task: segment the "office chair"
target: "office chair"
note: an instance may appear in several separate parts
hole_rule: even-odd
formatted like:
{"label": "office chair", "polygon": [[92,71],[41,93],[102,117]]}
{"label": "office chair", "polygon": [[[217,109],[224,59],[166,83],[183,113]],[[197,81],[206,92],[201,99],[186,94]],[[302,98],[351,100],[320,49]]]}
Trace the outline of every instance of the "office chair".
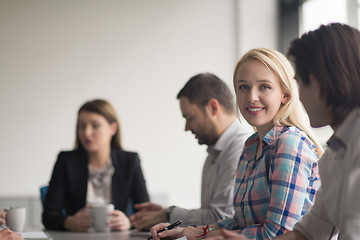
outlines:
{"label": "office chair", "polygon": [[48,189],[48,185],[47,185],[40,187],[40,196],[42,204],[43,208],[44,206],[45,200],[47,193]]}
{"label": "office chair", "polygon": [[[44,208],[45,199],[47,194],[48,189],[48,185],[46,185],[41,187],[40,188],[40,196],[42,204],[43,210]],[[64,208],[62,211],[63,215],[66,215],[66,211]]]}
{"label": "office chair", "polygon": [[128,200],[128,204],[126,212],[126,215],[129,217],[135,213],[135,210],[134,205],[132,200]]}

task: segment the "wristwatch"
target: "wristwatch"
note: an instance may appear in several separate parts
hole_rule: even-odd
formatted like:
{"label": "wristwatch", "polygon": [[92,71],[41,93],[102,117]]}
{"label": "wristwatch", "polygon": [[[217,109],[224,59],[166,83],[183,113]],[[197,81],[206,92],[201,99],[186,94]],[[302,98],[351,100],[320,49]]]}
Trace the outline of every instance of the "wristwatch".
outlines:
{"label": "wristwatch", "polygon": [[167,221],[170,221],[170,216],[172,212],[175,207],[176,206],[171,206],[166,209],[166,213]]}

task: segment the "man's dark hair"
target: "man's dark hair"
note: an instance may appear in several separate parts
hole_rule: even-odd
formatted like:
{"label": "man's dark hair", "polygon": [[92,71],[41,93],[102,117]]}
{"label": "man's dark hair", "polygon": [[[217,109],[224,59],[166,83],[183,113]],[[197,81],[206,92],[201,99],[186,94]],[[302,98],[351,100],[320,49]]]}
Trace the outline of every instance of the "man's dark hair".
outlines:
{"label": "man's dark hair", "polygon": [[317,30],[308,32],[292,42],[288,51],[289,58],[295,63],[296,75],[300,77],[306,87],[310,82],[309,76],[312,75],[317,79],[320,87],[321,95],[326,100],[326,104],[334,111],[334,116],[339,115],[336,113],[348,112],[360,105],[360,32],[356,29],[344,24],[337,23],[333,23],[328,25],[322,25]]}
{"label": "man's dark hair", "polygon": [[200,109],[204,110],[210,99],[215,99],[222,105],[226,112],[230,113],[234,113],[235,111],[233,96],[229,88],[226,83],[216,76],[212,74],[208,73],[202,73],[192,77],[179,92],[177,95],[177,99],[180,99],[181,97],[185,97],[192,103],[198,105]]}

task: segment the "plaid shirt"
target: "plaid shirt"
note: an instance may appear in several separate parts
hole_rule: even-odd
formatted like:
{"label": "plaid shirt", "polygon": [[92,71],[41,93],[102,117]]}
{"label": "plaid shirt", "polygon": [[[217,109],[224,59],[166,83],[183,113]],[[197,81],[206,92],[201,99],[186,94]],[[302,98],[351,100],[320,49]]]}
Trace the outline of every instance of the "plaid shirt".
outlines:
{"label": "plaid shirt", "polygon": [[315,194],[320,185],[320,179],[318,173],[318,156],[315,151],[315,145],[304,132],[295,127],[277,127],[275,126],[266,134],[263,140],[263,149],[260,157],[256,159],[256,152],[259,141],[258,133],[253,134],[246,142],[244,150],[240,158],[237,171],[234,193],[234,202],[235,214],[233,219],[229,219],[216,223],[220,227],[224,227],[228,229],[237,230],[249,238],[260,239],[268,239],[282,234],[287,231],[292,229],[294,225],[304,214],[310,210],[313,204]]}

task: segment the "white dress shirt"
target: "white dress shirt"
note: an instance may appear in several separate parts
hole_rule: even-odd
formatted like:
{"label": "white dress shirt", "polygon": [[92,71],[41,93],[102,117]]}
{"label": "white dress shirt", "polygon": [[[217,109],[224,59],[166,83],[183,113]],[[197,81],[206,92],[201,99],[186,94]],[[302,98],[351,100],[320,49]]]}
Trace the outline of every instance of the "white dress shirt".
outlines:
{"label": "white dress shirt", "polygon": [[328,142],[328,147],[319,162],[319,169],[321,181],[321,186],[315,198],[315,203],[310,212],[305,215],[295,226],[294,229],[302,234],[308,239],[314,239],[318,240],[325,239],[336,239],[337,232],[339,235],[339,239],[349,240],[360,239],[360,109],[355,109],[349,115]]}
{"label": "white dress shirt", "polygon": [[215,145],[208,147],[208,155],[203,168],[201,196],[201,208],[191,210],[178,207],[174,207],[169,215],[170,217],[169,221],[174,222],[178,220],[182,220],[181,226],[184,227],[190,225],[205,225],[214,223],[221,219],[232,217],[234,212],[232,203],[236,169],[245,141],[254,132],[250,129],[241,125],[237,118],[224,132],[217,141]]}

